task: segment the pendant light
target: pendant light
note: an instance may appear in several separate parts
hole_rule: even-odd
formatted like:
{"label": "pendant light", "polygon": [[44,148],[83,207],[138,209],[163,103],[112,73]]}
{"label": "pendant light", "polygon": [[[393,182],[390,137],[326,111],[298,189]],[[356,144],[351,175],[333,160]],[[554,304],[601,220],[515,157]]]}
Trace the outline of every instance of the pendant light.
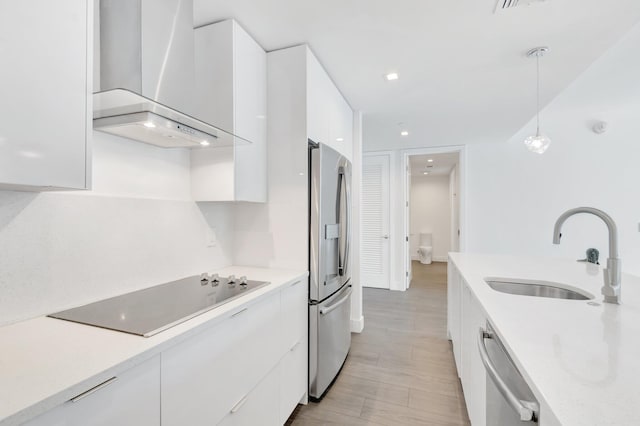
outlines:
{"label": "pendant light", "polygon": [[545,135],[541,134],[540,129],[540,67],[539,63],[541,57],[545,55],[550,49],[547,47],[538,47],[530,50],[526,55],[531,58],[535,56],[536,62],[536,81],[537,85],[536,90],[537,94],[536,103],[536,134],[528,137],[524,140],[525,146],[531,151],[535,153],[542,154],[546,151],[552,141]]}

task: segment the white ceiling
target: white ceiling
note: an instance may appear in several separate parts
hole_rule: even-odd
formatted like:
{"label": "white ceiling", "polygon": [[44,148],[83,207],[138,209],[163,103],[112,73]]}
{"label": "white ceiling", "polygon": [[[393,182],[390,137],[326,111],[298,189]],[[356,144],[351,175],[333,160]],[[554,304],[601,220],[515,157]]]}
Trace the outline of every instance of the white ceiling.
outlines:
{"label": "white ceiling", "polygon": [[[549,45],[552,52],[542,60],[543,103],[547,103],[640,20],[640,0],[554,0],[494,13],[496,0],[398,0],[392,1],[370,0],[194,0],[195,23],[199,25],[233,17],[268,51],[305,42],[309,44],[352,106],[365,112],[364,131],[365,149],[436,145],[451,145],[475,142],[505,141],[524,125],[535,112],[535,62],[523,56],[530,47]],[[384,81],[383,74],[396,70],[401,78],[394,82]],[[399,122],[411,133],[401,138]]]}
{"label": "white ceiling", "polygon": [[[422,155],[414,155],[409,157],[410,171],[412,176],[420,177],[425,176],[424,173],[425,170],[429,172],[428,176],[439,176],[448,175],[452,169],[458,162],[458,153],[444,153],[446,154]],[[433,159],[433,162],[429,163],[427,159]]]}

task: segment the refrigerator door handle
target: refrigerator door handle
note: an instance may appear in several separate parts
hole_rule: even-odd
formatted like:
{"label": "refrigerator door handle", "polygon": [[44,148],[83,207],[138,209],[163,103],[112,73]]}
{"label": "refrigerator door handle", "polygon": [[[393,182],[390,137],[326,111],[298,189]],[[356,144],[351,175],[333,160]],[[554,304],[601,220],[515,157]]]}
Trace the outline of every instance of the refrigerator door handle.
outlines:
{"label": "refrigerator door handle", "polygon": [[[338,197],[338,216],[340,223],[344,220],[344,232],[339,232],[338,263],[338,272],[340,276],[346,276],[349,261],[350,239],[350,230],[351,222],[350,213],[350,206],[351,202],[350,197],[350,184],[347,179],[346,172],[344,167],[340,167],[339,170]],[[344,191],[344,206],[342,202],[343,195]]]}
{"label": "refrigerator door handle", "polygon": [[325,315],[331,312],[337,308],[348,300],[352,293],[352,288],[349,286],[343,297],[333,304],[326,307],[321,308],[319,311],[320,315]]}
{"label": "refrigerator door handle", "polygon": [[351,182],[344,172],[342,176],[345,176],[345,199],[346,209],[345,213],[346,227],[345,236],[346,240],[345,249],[345,255],[344,253],[345,261],[344,266],[346,275],[350,275],[350,256],[351,234]]}

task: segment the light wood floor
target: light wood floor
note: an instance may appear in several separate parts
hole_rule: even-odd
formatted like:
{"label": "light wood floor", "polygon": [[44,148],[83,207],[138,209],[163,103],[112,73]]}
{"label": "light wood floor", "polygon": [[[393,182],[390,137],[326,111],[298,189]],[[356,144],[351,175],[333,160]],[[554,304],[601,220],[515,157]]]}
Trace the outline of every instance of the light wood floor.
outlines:
{"label": "light wood floor", "polygon": [[298,407],[286,424],[294,426],[313,425],[469,425],[468,418],[461,389],[455,368],[451,346],[446,336],[446,263],[434,263],[427,266],[413,261],[413,279],[409,291],[401,292],[364,288],[365,330],[359,334],[353,334],[351,351],[343,369],[335,383],[321,402]]}

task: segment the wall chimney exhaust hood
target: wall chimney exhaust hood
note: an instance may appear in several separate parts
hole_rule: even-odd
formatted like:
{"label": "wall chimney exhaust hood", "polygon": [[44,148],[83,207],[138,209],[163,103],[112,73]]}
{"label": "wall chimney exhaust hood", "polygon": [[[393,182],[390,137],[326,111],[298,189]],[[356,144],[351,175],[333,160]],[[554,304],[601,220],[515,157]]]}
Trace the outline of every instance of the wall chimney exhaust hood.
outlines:
{"label": "wall chimney exhaust hood", "polygon": [[237,144],[249,144],[250,142],[198,119],[199,113],[196,108],[194,39],[192,0],[100,0],[100,45],[99,66],[95,67],[99,73],[100,91],[93,94],[94,112],[93,129],[165,148],[183,148],[231,146]]}

